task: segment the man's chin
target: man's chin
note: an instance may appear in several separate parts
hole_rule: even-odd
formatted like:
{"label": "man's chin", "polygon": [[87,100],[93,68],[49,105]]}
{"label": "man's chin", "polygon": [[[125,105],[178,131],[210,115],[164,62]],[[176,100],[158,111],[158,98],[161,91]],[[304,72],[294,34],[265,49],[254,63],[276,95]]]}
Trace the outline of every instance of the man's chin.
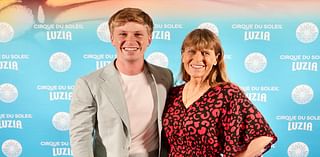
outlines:
{"label": "man's chin", "polygon": [[135,55],[125,55],[124,58],[127,62],[128,61],[133,62],[138,61],[143,59],[143,57]]}

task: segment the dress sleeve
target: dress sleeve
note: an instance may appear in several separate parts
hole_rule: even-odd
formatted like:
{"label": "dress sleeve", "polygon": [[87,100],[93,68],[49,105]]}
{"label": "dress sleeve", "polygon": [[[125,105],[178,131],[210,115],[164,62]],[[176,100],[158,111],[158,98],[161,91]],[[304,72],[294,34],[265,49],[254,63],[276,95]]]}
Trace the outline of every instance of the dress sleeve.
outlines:
{"label": "dress sleeve", "polygon": [[253,139],[262,136],[266,136],[274,138],[270,143],[266,145],[263,153],[270,149],[271,145],[276,142],[277,138],[269,125],[262,115],[258,110],[239,88],[238,86],[237,88],[233,89],[232,88],[225,93],[227,99],[229,96],[229,100],[226,100],[225,114],[222,115],[222,129],[223,131],[221,139],[222,139],[223,147],[222,153],[224,154],[224,157],[233,157],[239,152],[243,151]]}

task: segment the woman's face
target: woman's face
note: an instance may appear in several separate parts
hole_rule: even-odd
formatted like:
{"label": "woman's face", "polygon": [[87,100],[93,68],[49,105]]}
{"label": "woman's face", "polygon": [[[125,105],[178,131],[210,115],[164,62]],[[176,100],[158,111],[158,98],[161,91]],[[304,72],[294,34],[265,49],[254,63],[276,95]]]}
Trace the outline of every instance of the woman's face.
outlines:
{"label": "woman's face", "polygon": [[192,47],[186,47],[182,54],[182,60],[184,67],[186,71],[190,76],[190,79],[198,79],[205,80],[209,74],[213,67],[213,66],[217,64],[217,59],[215,53],[213,49],[196,49]]}

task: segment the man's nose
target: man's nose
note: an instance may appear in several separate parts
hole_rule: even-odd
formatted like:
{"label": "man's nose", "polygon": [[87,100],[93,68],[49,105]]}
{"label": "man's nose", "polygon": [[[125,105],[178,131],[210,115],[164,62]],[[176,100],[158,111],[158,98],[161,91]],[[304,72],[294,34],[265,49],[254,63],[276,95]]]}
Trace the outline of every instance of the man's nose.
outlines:
{"label": "man's nose", "polygon": [[126,38],[127,41],[136,41],[136,38],[134,34],[128,34]]}

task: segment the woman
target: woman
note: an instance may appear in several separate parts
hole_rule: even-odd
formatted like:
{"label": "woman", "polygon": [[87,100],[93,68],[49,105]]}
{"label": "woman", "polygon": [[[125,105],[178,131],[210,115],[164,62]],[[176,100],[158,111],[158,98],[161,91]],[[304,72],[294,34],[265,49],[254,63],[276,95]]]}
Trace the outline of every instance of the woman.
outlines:
{"label": "woman", "polygon": [[229,81],[227,76],[224,59],[224,53],[219,40],[215,34],[206,29],[195,29],[187,35],[182,45],[182,61],[181,68],[182,78],[186,83],[171,89],[168,96],[166,108],[163,114],[163,123],[164,131],[169,147],[169,156],[175,157],[179,156],[183,157],[190,156],[205,156],[220,157],[221,154],[225,157],[253,157],[260,156],[270,148],[272,144],[276,142],[277,138],[263,116],[244,94],[239,87]]}

